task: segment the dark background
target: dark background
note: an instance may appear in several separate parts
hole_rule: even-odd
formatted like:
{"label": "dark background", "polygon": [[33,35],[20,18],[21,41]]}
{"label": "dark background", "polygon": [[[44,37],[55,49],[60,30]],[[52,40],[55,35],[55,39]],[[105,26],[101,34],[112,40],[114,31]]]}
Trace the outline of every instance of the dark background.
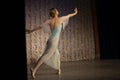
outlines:
{"label": "dark background", "polygon": [[116,23],[120,20],[116,18],[118,18],[118,8],[119,8],[117,4],[119,3],[115,0],[96,0],[96,7],[97,13],[98,25],[99,33],[100,43],[101,59],[120,59],[120,56],[118,46],[118,35],[119,37],[118,31],[119,26],[118,24],[120,23]]}
{"label": "dark background", "polygon": [[[1,29],[1,34],[3,34],[1,37],[1,45],[2,49],[1,54],[2,58],[1,62],[2,68],[1,68],[3,72],[0,72],[4,75],[5,73],[5,76],[1,76],[5,79],[4,80],[7,78],[10,80],[27,80],[26,65],[26,59],[25,34],[25,23],[24,4],[24,0],[14,1],[7,1],[5,0],[5,2],[1,2],[5,5],[1,6],[4,9],[1,9],[1,16],[4,18],[1,18],[2,22],[1,25],[3,26]],[[117,22],[120,20],[117,20],[118,16],[118,12],[119,8],[117,4],[118,4],[117,0],[111,0],[113,1],[107,0],[96,0],[98,23],[100,39],[100,45],[101,55],[101,59],[120,59],[120,56],[118,46],[118,29],[119,26]],[[7,4],[4,4],[5,3]]]}

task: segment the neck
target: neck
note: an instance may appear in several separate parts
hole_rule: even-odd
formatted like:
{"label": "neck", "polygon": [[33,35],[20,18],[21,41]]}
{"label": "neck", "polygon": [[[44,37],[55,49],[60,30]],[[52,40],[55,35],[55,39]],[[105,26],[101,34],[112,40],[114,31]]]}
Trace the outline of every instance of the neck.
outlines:
{"label": "neck", "polygon": [[58,15],[53,16],[55,17],[50,17],[53,18],[58,18]]}

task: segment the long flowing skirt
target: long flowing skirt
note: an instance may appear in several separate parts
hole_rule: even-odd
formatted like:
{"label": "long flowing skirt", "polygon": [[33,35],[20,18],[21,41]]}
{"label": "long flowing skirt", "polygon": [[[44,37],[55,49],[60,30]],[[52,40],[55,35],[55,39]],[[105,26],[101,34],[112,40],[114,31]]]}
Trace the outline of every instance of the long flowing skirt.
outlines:
{"label": "long flowing skirt", "polygon": [[60,68],[60,56],[58,48],[58,45],[59,39],[57,38],[53,39],[49,39],[47,42],[46,47],[43,53],[43,54],[39,60],[41,60],[46,64],[51,67],[57,70]]}

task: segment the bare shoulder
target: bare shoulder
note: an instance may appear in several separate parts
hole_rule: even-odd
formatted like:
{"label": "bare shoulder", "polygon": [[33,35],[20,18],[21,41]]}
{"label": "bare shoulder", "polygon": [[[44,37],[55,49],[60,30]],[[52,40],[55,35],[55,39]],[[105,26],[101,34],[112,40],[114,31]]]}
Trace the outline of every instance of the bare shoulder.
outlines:
{"label": "bare shoulder", "polygon": [[63,22],[69,19],[69,17],[67,16],[63,16],[59,18],[61,23],[62,22]]}

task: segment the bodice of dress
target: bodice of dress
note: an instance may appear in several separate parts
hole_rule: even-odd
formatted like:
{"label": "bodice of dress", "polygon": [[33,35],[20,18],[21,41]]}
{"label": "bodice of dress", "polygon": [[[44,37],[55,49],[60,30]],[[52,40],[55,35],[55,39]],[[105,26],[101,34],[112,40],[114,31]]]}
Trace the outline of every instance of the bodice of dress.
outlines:
{"label": "bodice of dress", "polygon": [[51,30],[51,33],[50,38],[59,38],[61,32],[62,26],[63,25],[60,25],[55,28],[56,29]]}

